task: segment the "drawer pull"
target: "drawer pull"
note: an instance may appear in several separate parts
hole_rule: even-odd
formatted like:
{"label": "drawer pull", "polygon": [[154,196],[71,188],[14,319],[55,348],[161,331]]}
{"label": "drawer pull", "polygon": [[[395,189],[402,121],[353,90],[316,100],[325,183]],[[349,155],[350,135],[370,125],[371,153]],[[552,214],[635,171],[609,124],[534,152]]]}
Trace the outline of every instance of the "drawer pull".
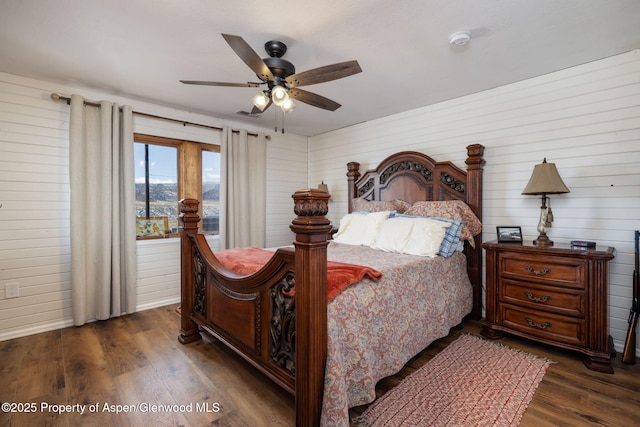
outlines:
{"label": "drawer pull", "polygon": [[529,323],[530,326],[540,329],[545,329],[552,326],[550,322],[548,322],[548,321],[543,324],[539,324],[535,322],[530,318],[529,319],[528,317],[524,319]]}
{"label": "drawer pull", "polygon": [[551,296],[547,295],[541,298],[533,296],[530,291],[525,291],[525,294],[529,300],[530,300],[537,303],[545,303],[551,299]]}
{"label": "drawer pull", "polygon": [[531,266],[527,265],[525,265],[524,268],[531,273],[539,276],[545,275],[551,272],[551,270],[550,269],[546,267],[541,270],[534,270]]}

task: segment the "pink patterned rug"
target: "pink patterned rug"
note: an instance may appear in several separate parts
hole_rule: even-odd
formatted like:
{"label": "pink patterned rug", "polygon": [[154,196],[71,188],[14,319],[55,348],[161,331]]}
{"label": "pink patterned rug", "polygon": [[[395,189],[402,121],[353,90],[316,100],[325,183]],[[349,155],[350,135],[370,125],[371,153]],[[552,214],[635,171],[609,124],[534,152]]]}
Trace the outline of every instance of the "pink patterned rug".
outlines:
{"label": "pink patterned rug", "polygon": [[417,426],[517,426],[551,362],[545,359],[470,335],[463,335],[439,353],[420,369],[405,378],[402,382],[371,405],[359,418],[358,425],[382,427]]}

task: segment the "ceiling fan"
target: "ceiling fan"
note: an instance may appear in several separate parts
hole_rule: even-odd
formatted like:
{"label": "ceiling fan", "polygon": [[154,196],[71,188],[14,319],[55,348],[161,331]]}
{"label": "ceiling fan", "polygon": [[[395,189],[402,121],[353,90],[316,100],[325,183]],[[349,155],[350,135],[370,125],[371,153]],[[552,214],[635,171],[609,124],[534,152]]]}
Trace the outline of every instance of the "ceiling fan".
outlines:
{"label": "ceiling fan", "polygon": [[266,88],[253,97],[254,106],[250,114],[256,115],[265,110],[273,103],[284,111],[289,111],[294,107],[293,99],[325,110],[334,111],[339,108],[341,104],[320,95],[298,88],[304,86],[327,82],[362,72],[357,60],[343,62],[316,68],[296,74],[294,65],[281,57],[287,52],[287,47],[283,42],[274,40],[265,43],[264,47],[269,56],[263,59],[250,47],[242,37],[226,34],[221,34],[234,51],[256,74],[260,82],[233,83],[206,81],[179,80],[185,84],[235,87],[259,87],[266,84]]}

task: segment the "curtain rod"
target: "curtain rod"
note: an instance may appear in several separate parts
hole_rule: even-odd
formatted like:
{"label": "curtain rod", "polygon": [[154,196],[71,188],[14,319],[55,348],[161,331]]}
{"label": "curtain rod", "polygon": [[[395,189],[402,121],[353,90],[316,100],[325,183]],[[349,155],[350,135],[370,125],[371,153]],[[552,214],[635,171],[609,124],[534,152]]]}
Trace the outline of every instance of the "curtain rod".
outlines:
{"label": "curtain rod", "polygon": [[[222,128],[210,125],[207,125],[181,120],[135,111],[133,111],[133,114],[146,117],[159,119],[183,124],[183,126],[189,125],[222,131]],[[64,96],[57,93],[51,93],[50,98],[56,101],[65,101],[69,106],[72,98]],[[84,104],[97,107],[100,107],[100,103],[97,102],[84,100]],[[248,135],[254,136],[258,136],[256,133],[248,132]],[[271,135],[265,135],[266,140],[271,140]],[[235,133],[239,133],[239,130],[231,130]]]}

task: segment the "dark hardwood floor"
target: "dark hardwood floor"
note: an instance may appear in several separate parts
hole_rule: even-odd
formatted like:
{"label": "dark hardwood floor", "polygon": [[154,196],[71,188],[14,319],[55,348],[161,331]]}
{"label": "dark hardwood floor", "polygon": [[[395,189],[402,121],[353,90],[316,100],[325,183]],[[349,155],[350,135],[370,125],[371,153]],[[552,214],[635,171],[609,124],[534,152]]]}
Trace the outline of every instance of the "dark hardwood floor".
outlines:
{"label": "dark hardwood floor", "polygon": [[[0,412],[0,426],[290,426],[294,425],[293,398],[260,374],[246,362],[222,345],[208,338],[185,346],[178,343],[179,320],[174,305],[145,311],[116,319],[0,342],[0,402],[13,404],[11,409],[19,412]],[[521,426],[583,426],[587,425],[626,426],[640,425],[640,361],[634,365],[622,365],[619,354],[614,361],[615,375],[608,375],[587,370],[576,354],[506,336],[502,343],[555,361],[546,374],[524,416]],[[410,361],[401,372],[380,382],[377,393],[382,394],[425,363],[462,333],[479,334],[479,322],[465,322]],[[352,416],[360,414],[365,407],[352,409]]]}

